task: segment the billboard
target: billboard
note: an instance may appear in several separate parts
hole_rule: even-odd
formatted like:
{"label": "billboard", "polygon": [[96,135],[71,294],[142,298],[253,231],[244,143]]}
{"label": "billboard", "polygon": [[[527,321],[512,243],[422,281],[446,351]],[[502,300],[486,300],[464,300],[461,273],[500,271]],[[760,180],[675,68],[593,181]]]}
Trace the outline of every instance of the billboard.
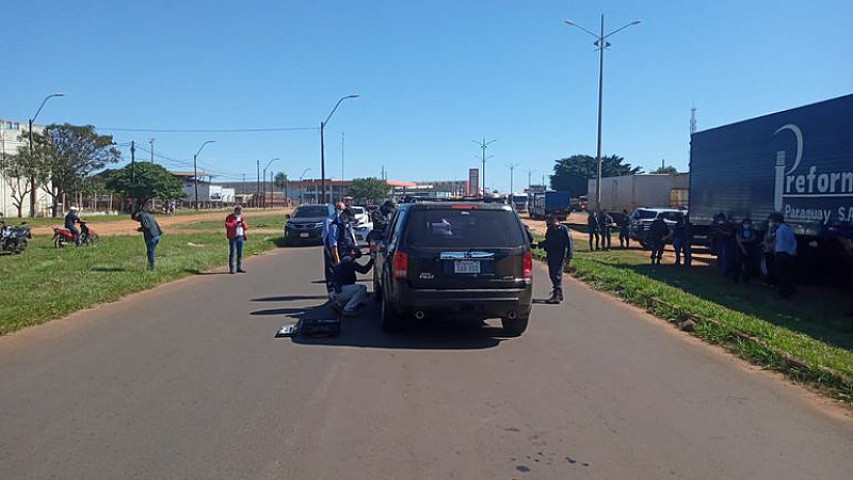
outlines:
{"label": "billboard", "polygon": [[467,195],[475,195],[479,194],[480,189],[479,182],[479,169],[475,168],[470,168],[468,174]]}

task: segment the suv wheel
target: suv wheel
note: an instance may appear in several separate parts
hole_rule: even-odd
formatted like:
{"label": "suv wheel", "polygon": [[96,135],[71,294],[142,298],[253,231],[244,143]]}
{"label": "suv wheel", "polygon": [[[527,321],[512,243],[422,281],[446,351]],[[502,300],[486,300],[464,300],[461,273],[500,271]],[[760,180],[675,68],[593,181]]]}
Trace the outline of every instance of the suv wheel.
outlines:
{"label": "suv wheel", "polygon": [[509,336],[519,336],[524,333],[527,328],[529,320],[529,317],[518,317],[514,319],[502,318],[501,321],[504,333]]}
{"label": "suv wheel", "polygon": [[390,306],[387,298],[383,294],[381,304],[381,319],[382,329],[387,332],[392,333],[399,332],[402,328],[402,319],[394,313],[391,306]]}

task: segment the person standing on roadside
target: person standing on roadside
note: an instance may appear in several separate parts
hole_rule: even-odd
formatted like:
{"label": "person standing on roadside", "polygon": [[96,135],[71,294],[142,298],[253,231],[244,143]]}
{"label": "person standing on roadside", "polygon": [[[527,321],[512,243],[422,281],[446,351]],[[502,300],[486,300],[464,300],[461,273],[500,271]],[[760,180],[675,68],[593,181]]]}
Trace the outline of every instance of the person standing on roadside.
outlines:
{"label": "person standing on roadside", "polygon": [[235,252],[236,254],[236,273],[246,273],[242,266],[242,258],[244,242],[248,240],[247,233],[248,227],[242,212],[242,206],[235,206],[234,212],[228,215],[225,220],[226,234],[229,241],[229,274],[235,274]]}
{"label": "person standing on roadside", "polygon": [[614,222],[613,217],[609,214],[607,210],[603,210],[599,216],[599,226],[601,233],[601,247],[603,250],[610,251],[611,247],[611,235]]}
{"label": "person standing on roadside", "polygon": [[648,232],[647,237],[651,250],[651,265],[655,264],[660,265],[664,249],[667,242],[672,236],[672,233],[661,216],[658,216],[651,224]]}
{"label": "person standing on roadside", "polygon": [[148,263],[148,270],[153,270],[155,263],[155,250],[159,242],[162,231],[159,225],[152,215],[143,209],[132,214],[132,218],[140,223],[140,227],[136,230],[143,233],[143,237],[146,245],[146,252]]}
{"label": "person standing on roadside", "polygon": [[734,281],[736,284],[741,276],[746,284],[756,269],[756,265],[758,242],[758,234],[753,228],[751,219],[748,218],[743,220],[736,234],[737,254],[737,262],[733,273],[734,277]]}
{"label": "person standing on roadside", "polygon": [[323,244],[324,280],[328,288],[331,285],[334,272],[334,268],[337,263],[334,257],[328,247],[328,237],[330,228],[332,224],[338,221],[340,213],[346,208],[343,202],[336,202],[334,212],[324,220],[321,236],[321,239]]}
{"label": "person standing on roadside", "polygon": [[767,230],[765,233],[761,246],[764,259],[765,273],[764,271],[765,277],[764,282],[766,286],[775,286],[776,282],[774,253],[775,249],[775,244],[776,226],[768,218]]}
{"label": "person standing on roadside", "polygon": [[794,294],[792,265],[794,257],[797,255],[797,243],[796,238],[791,228],[784,221],[784,216],[780,213],[772,213],[769,220],[774,224],[776,229],[774,253],[776,268],[776,273],[779,295],[783,298],[787,298]]}
{"label": "person standing on roadside", "polygon": [[[685,217],[681,215],[678,219],[673,229],[672,240],[675,256],[675,266],[680,266],[681,264],[682,253],[686,254],[685,250],[686,236],[686,228]],[[686,265],[686,258],[685,263]]]}
{"label": "person standing on roadside", "polygon": [[[588,217],[588,224],[589,246],[590,251],[597,250],[599,249],[599,234],[600,230],[599,219],[594,211],[590,211]],[[593,249],[593,238],[595,242]]]}
{"label": "person standing on roadside", "polygon": [[570,233],[567,227],[557,221],[556,217],[552,215],[547,215],[546,222],[548,227],[546,233],[545,240],[536,246],[545,250],[549,274],[552,285],[552,293],[550,298],[546,300],[546,303],[553,304],[557,304],[563,301],[562,277],[565,267],[572,258],[574,249],[573,241]]}
{"label": "person standing on roadside", "polygon": [[630,224],[630,216],[627,209],[623,209],[622,216],[619,222],[619,235],[620,247],[624,249],[629,248],[630,238],[629,226]]}

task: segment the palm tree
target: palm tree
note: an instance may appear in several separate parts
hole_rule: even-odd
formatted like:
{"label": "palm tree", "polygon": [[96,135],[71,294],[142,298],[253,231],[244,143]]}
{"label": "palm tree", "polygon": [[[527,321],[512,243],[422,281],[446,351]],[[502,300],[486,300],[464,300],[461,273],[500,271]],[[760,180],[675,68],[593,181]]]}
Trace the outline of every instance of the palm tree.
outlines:
{"label": "palm tree", "polygon": [[287,175],[283,172],[278,172],[274,177],[274,186],[284,191],[284,197],[286,206],[288,202],[288,196],[287,189],[289,181]]}

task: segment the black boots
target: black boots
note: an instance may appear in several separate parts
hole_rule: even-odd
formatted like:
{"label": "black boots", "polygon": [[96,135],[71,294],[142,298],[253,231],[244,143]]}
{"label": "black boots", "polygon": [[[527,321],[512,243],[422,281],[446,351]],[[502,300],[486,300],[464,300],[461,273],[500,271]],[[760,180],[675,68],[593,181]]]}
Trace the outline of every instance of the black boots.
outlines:
{"label": "black boots", "polygon": [[558,304],[562,302],[563,298],[563,294],[562,290],[554,289],[556,290],[553,290],[550,298],[546,300],[546,303],[551,304]]}

